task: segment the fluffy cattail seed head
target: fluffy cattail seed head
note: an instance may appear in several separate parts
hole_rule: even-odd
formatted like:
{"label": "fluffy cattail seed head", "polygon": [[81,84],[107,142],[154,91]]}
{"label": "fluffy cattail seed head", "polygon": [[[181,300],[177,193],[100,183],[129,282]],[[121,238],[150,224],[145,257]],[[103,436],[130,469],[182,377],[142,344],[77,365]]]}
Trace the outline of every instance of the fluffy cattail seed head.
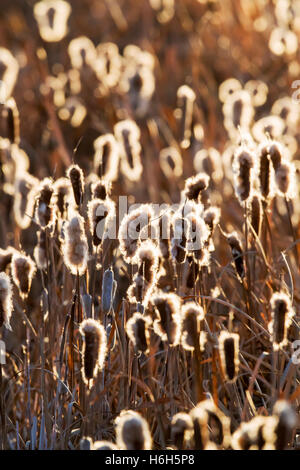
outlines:
{"label": "fluffy cattail seed head", "polygon": [[0,328],[4,324],[9,330],[10,326],[10,320],[13,306],[12,301],[12,289],[11,282],[9,277],[6,273],[2,272],[0,274]]}
{"label": "fluffy cattail seed head", "polygon": [[26,298],[28,295],[30,290],[33,277],[36,271],[36,268],[34,263],[30,257],[25,255],[21,253],[14,253],[12,259],[12,267],[11,265],[12,273],[12,277],[19,290],[20,294],[22,298]]}
{"label": "fluffy cattail seed head", "polygon": [[43,228],[47,227],[50,228],[54,226],[55,218],[55,213],[52,201],[52,197],[54,192],[53,181],[49,178],[45,178],[40,184],[37,195],[37,199],[35,213],[35,217],[40,226]]}
{"label": "fluffy cattail seed head", "polygon": [[113,134],[104,134],[96,139],[94,142],[94,147],[95,151],[94,156],[94,170],[97,176],[103,180],[110,181],[114,181],[118,178],[119,156],[119,145]]}
{"label": "fluffy cattail seed head", "polygon": [[251,194],[253,182],[253,171],[255,160],[255,155],[249,150],[244,146],[240,147],[235,154],[233,166],[235,177],[235,188],[236,194],[241,203],[248,200]]}
{"label": "fluffy cattail seed head", "polygon": [[61,218],[66,214],[67,206],[68,202],[69,202],[71,191],[71,184],[69,179],[64,177],[62,177],[55,181],[54,186],[54,198],[57,211]]}
{"label": "fluffy cattail seed head", "polygon": [[99,181],[95,182],[92,186],[92,194],[94,199],[99,199],[104,201],[104,200],[110,196],[111,190],[111,182],[104,179],[100,179]]}
{"label": "fluffy cattail seed head", "polygon": [[195,176],[193,176],[189,178],[185,181],[185,188],[183,194],[186,199],[191,200],[197,201],[201,192],[207,189],[209,184],[209,177],[207,174],[203,173],[199,173]]}
{"label": "fluffy cattail seed head", "polygon": [[66,265],[70,270],[72,274],[77,274],[77,271],[81,276],[85,272],[87,267],[88,251],[88,246],[84,228],[84,220],[78,213],[74,213],[71,218],[69,222],[66,223],[64,228],[65,234],[65,238],[63,248],[64,261]]}
{"label": "fluffy cattail seed head", "polygon": [[34,257],[38,268],[42,270],[47,268],[47,249],[46,232],[42,229],[38,232],[37,237],[37,244],[34,249]]}
{"label": "fluffy cattail seed head", "polygon": [[74,197],[76,204],[78,207],[82,204],[84,189],[84,179],[83,172],[79,166],[77,165],[73,165],[68,169],[67,174],[67,176],[70,180],[73,190]]}
{"label": "fluffy cattail seed head", "polygon": [[153,305],[154,305],[156,317],[153,324],[154,330],[158,336],[160,336],[163,341],[167,341],[171,347],[178,345],[180,341],[181,329],[181,299],[176,294],[170,293],[159,293],[151,299]]}
{"label": "fluffy cattail seed head", "polygon": [[262,197],[266,203],[270,201],[274,194],[274,173],[270,155],[269,150],[270,147],[269,142],[260,145],[258,149],[258,173],[259,189]]}
{"label": "fluffy cattail seed head", "polygon": [[80,326],[80,332],[84,338],[83,365],[82,370],[82,374],[84,381],[88,384],[90,380],[96,377],[98,369],[101,371],[103,369],[106,353],[106,333],[104,328],[99,322],[92,319],[87,319],[82,322]]}
{"label": "fluffy cattail seed head", "polygon": [[222,370],[226,380],[233,383],[236,379],[239,369],[239,335],[235,333],[229,333],[225,331],[221,331],[219,338],[219,349],[221,361]]}
{"label": "fluffy cattail seed head", "polygon": [[271,337],[273,345],[274,350],[282,349],[286,345],[288,341],[287,337],[288,329],[290,326],[295,313],[292,307],[290,297],[284,293],[274,293],[270,301],[271,309],[271,321],[269,325],[269,329],[271,333]]}
{"label": "fluffy cattail seed head", "polygon": [[107,236],[107,232],[109,229],[111,223],[115,217],[115,206],[114,202],[110,199],[106,197],[105,201],[98,199],[94,199],[88,202],[88,215],[89,221],[92,237],[93,245],[97,246],[101,244],[103,240]]}
{"label": "fluffy cattail seed head", "polygon": [[275,428],[275,433],[276,437],[275,442],[275,446],[276,450],[285,450],[291,442],[293,433],[297,425],[298,420],[297,415],[295,411],[289,402],[285,400],[278,400],[275,404],[273,410],[273,416],[278,418],[277,424]]}
{"label": "fluffy cattail seed head", "polygon": [[126,327],[126,331],[128,336],[132,342],[137,352],[147,353],[149,349],[149,345],[150,337],[149,327],[151,324],[150,318],[137,312],[127,321]]}
{"label": "fluffy cattail seed head", "polygon": [[200,345],[201,347],[200,323],[204,318],[204,312],[202,307],[194,302],[188,302],[182,306],[182,331],[181,342],[184,349],[192,351]]}
{"label": "fluffy cattail seed head", "polygon": [[152,446],[152,440],[148,424],[146,420],[138,413],[134,411],[128,410],[123,410],[116,420],[116,434],[117,444],[120,449],[127,450],[151,450]]}

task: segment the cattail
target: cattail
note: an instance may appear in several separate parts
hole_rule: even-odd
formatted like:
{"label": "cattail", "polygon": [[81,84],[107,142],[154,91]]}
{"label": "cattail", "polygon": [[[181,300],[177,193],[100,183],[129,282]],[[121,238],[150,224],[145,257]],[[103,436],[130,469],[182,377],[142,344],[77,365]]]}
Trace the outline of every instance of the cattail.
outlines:
{"label": "cattail", "polygon": [[87,319],[82,322],[80,326],[80,332],[84,339],[83,363],[82,372],[82,376],[85,383],[89,385],[89,381],[95,378],[98,371],[103,369],[105,360],[107,343],[105,330],[101,323],[92,319]]}
{"label": "cattail", "polygon": [[230,78],[221,83],[219,87],[219,98],[222,103],[225,103],[235,91],[242,90],[242,85],[238,79],[234,78]]}
{"label": "cattail", "polygon": [[255,162],[255,157],[253,153],[243,146],[238,149],[235,155],[234,160],[233,166],[235,174],[235,188],[236,194],[241,203],[242,203],[250,198],[253,184],[253,170]]}
{"label": "cattail", "polygon": [[66,265],[73,275],[77,274],[82,275],[86,270],[87,266],[88,250],[88,246],[84,228],[84,219],[78,213],[74,213],[71,218],[69,222],[66,223],[65,228],[65,238],[63,248],[64,261]]}
{"label": "cattail", "polygon": [[95,182],[92,186],[92,194],[94,199],[99,199],[103,201],[107,198],[111,197],[110,196],[111,190],[111,182],[104,179],[100,179],[99,181]]}
{"label": "cattail", "polygon": [[136,255],[136,259],[139,266],[138,270],[138,274],[142,276],[148,284],[154,285],[157,281],[157,275],[159,264],[159,260],[160,254],[159,250],[151,239],[142,242],[137,250]]}
{"label": "cattail", "polygon": [[171,179],[175,177],[175,178],[179,178],[182,174],[183,168],[183,164],[181,154],[177,151],[175,147],[168,147],[160,151],[159,156],[159,160],[161,168],[166,177]]}
{"label": "cattail", "polygon": [[193,200],[197,202],[198,199],[201,192],[207,189],[209,184],[209,176],[204,173],[200,173],[195,176],[188,178],[185,182],[185,188],[183,193],[184,197],[188,199],[189,200]]}
{"label": "cattail", "polygon": [[225,331],[221,331],[219,338],[219,347],[221,363],[222,368],[226,381],[233,382],[235,381],[239,370],[239,335],[235,333],[229,333]]}
{"label": "cattail", "polygon": [[103,275],[102,284],[102,296],[101,298],[102,310],[104,314],[108,314],[111,311],[114,294],[115,283],[113,270],[111,268],[107,269],[106,269]]}
{"label": "cattail", "polygon": [[115,87],[118,83],[120,79],[122,63],[122,59],[119,53],[119,50],[117,45],[111,42],[107,42],[105,43],[100,43],[96,48],[97,55],[97,59],[94,66],[98,79],[102,81],[106,87],[110,88]]}
{"label": "cattail", "polygon": [[119,237],[119,249],[126,262],[131,263],[135,260],[133,258],[136,252],[140,239],[155,238],[155,227],[151,223],[152,219],[154,219],[154,213],[150,204],[142,204],[139,208],[132,211],[125,215],[120,225],[118,239]]}
{"label": "cattail", "polygon": [[224,103],[223,107],[224,121],[224,125],[230,136],[234,142],[239,136],[240,132],[248,132],[253,118],[254,112],[251,97],[249,92],[245,90],[237,90],[229,96]]}
{"label": "cattail", "polygon": [[242,280],[244,278],[245,274],[245,269],[244,262],[243,251],[240,239],[237,233],[233,232],[227,236],[227,241],[231,249],[233,259],[238,277]]}
{"label": "cattail", "polygon": [[107,237],[110,225],[115,218],[116,213],[115,208],[114,202],[110,199],[106,198],[106,200],[96,199],[89,201],[88,206],[88,213],[90,228],[92,236],[93,243],[96,247],[102,243],[103,239]]}
{"label": "cattail", "polygon": [[108,441],[104,440],[100,441],[95,441],[93,444],[92,450],[97,451],[109,451],[118,450],[118,447],[114,444]]}
{"label": "cattail", "polygon": [[250,218],[250,222],[252,226],[254,231],[258,237],[260,236],[262,221],[263,212],[261,196],[258,192],[253,192],[249,205]]}
{"label": "cattail", "polygon": [[84,178],[83,173],[81,169],[78,165],[73,165],[67,170],[67,175],[71,182],[73,190],[74,198],[77,206],[79,207],[82,203],[83,199],[84,187]]}
{"label": "cattail", "polygon": [[56,208],[58,213],[62,218],[65,216],[71,193],[71,186],[70,181],[68,178],[62,177],[55,181],[54,186],[54,199]]}
{"label": "cattail", "polygon": [[183,85],[178,89],[177,94],[178,103],[180,115],[180,146],[185,149],[190,146],[190,141],[192,133],[191,130],[193,115],[193,109],[194,103],[196,96],[193,90],[187,85]]}
{"label": "cattail", "polygon": [[84,36],[80,36],[71,40],[68,47],[68,52],[71,61],[72,67],[76,69],[82,69],[85,65],[93,68],[97,57],[96,49],[92,41],[88,37]]}
{"label": "cattail", "polygon": [[253,442],[250,435],[251,429],[251,424],[246,422],[242,422],[237,430],[233,433],[231,441],[231,447],[235,450],[250,450],[250,449],[253,444]]}
{"label": "cattail", "polygon": [[250,80],[246,82],[244,89],[249,92],[251,97],[252,103],[255,107],[262,106],[266,101],[268,92],[268,88],[267,84],[260,80]]}
{"label": "cattail", "polygon": [[[104,134],[96,139],[94,142],[94,150],[95,150],[93,163],[95,172],[102,180],[109,181],[114,181],[118,178],[119,156],[119,145],[113,134]],[[106,199],[101,197],[100,197],[100,199]]]}
{"label": "cattail", "polygon": [[17,223],[22,229],[26,229],[30,226],[33,215],[34,210],[35,198],[39,182],[39,181],[30,174],[26,172],[22,173],[18,173],[16,176],[15,188],[14,209],[14,213],[15,219]]}
{"label": "cattail", "polygon": [[172,416],[171,425],[171,438],[172,442],[178,450],[183,450],[184,446],[185,440],[190,440],[193,428],[193,422],[190,415],[186,413],[180,412]]}
{"label": "cattail", "polygon": [[227,447],[230,445],[230,436],[231,438],[230,429],[230,420],[215,404],[212,399],[208,399],[199,403],[197,406],[199,406],[207,413],[208,417],[207,423],[210,431],[210,440],[220,446]]}
{"label": "cattail", "polygon": [[148,424],[146,420],[138,413],[134,411],[128,410],[123,410],[115,421],[116,425],[116,435],[117,445],[120,449],[127,450],[151,450],[152,446],[152,440]]}
{"label": "cattail", "polygon": [[275,446],[276,450],[285,450],[291,442],[293,434],[298,422],[298,418],[296,412],[288,401],[282,399],[277,401],[274,406],[273,411],[273,416],[278,418],[277,424],[274,431],[276,436],[275,442]]}
{"label": "cattail", "polygon": [[205,245],[208,240],[209,236],[209,231],[203,219],[198,212],[191,212],[185,217],[188,221],[188,236],[187,251],[193,256],[195,261],[199,263],[201,266],[208,265],[209,261],[209,254],[207,250]]}
{"label": "cattail", "polygon": [[189,414],[192,420],[193,426],[192,448],[195,450],[204,450],[207,444],[209,439],[208,428],[208,415],[204,409],[198,405],[192,409]]}
{"label": "cattail", "polygon": [[295,168],[293,163],[287,161],[283,161],[277,169],[275,173],[275,178],[277,187],[279,194],[289,200],[294,198],[296,194],[296,185]]}
{"label": "cattail", "polygon": [[280,292],[281,293],[274,293],[270,301],[271,311],[271,321],[269,327],[271,334],[271,338],[273,345],[274,350],[282,349],[286,345],[288,341],[287,336],[288,330],[290,326],[295,313],[292,307],[290,297],[284,293]]}
{"label": "cattail", "polygon": [[35,217],[37,221],[42,228],[53,228],[55,219],[55,214],[54,207],[52,201],[52,197],[54,192],[53,181],[49,178],[45,178],[40,184],[39,188],[37,192],[36,202]]}
{"label": "cattail", "polygon": [[277,171],[281,164],[282,158],[283,160],[284,150],[282,146],[279,142],[275,141],[271,141],[269,144],[269,150],[268,148],[269,153],[275,172]]}
{"label": "cattail", "polygon": [[[199,333],[205,333],[200,331],[200,323],[204,318],[204,312],[202,307],[194,302],[188,302],[183,305],[182,310],[182,331],[181,342],[184,349],[187,350],[192,351],[200,345],[201,349],[203,349],[205,335]],[[202,342],[202,344],[199,343]]]}
{"label": "cattail", "polygon": [[57,42],[62,40],[66,36],[67,32],[67,22],[71,12],[71,5],[67,2],[63,0],[48,0],[44,1],[41,1],[35,4],[33,9],[35,18],[38,24],[40,34],[43,40],[47,42]]}
{"label": "cattail", "polygon": [[155,333],[164,341],[168,342],[169,346],[173,347],[178,345],[180,341],[181,329],[181,299],[175,293],[163,293],[161,292],[152,297],[151,301],[154,306],[156,317],[153,324]]}
{"label": "cattail", "polygon": [[269,143],[265,144],[265,143],[259,146],[258,153],[258,171],[259,189],[263,199],[267,202],[273,197],[274,190],[273,185],[274,187],[273,179],[274,181],[273,169],[271,164],[271,160],[269,152]]}
{"label": "cattail", "polygon": [[150,337],[149,327],[151,324],[151,319],[148,317],[137,312],[127,321],[126,328],[126,332],[128,336],[132,342],[137,352],[147,353],[149,349],[149,345]]}
{"label": "cattail", "polygon": [[212,181],[217,185],[223,179],[222,161],[220,153],[214,148],[209,148],[207,149],[202,149],[197,152],[194,157],[193,163],[195,171],[199,173],[203,172],[209,175]]}
{"label": "cattail", "polygon": [[42,270],[46,269],[47,267],[47,244],[46,233],[44,230],[40,230],[37,235],[37,244],[34,249],[34,256],[36,263],[37,267]]}
{"label": "cattail", "polygon": [[28,295],[30,290],[33,277],[35,275],[36,269],[35,265],[31,258],[21,253],[14,253],[12,259],[11,263],[12,277],[19,290],[21,296],[24,300]]}
{"label": "cattail", "polygon": [[137,125],[134,121],[128,119],[123,121],[118,122],[114,127],[115,136],[120,146],[121,166],[121,170],[124,176],[128,178],[131,181],[137,181],[140,179],[143,169],[141,158],[140,131],[139,127]]}
{"label": "cattail", "polygon": [[13,306],[12,301],[12,289],[11,282],[9,277],[6,273],[2,272],[0,274],[0,328],[4,324],[6,328],[10,329],[10,320],[12,313]]}

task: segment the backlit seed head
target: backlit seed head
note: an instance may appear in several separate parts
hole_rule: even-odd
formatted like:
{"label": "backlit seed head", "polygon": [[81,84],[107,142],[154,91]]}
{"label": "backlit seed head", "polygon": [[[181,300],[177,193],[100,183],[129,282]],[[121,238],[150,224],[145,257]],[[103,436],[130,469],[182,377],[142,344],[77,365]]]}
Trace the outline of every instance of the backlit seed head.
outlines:
{"label": "backlit seed head", "polygon": [[22,253],[16,253],[13,254],[11,265],[12,273],[12,277],[19,290],[20,296],[25,299],[28,295],[30,290],[33,277],[35,275],[36,269],[35,264],[31,258]]}
{"label": "backlit seed head", "polygon": [[108,236],[108,232],[112,223],[115,218],[116,212],[115,207],[115,203],[111,199],[107,198],[104,201],[100,199],[94,199],[88,202],[88,215],[90,227],[93,243],[96,246],[100,245],[104,239]]}
{"label": "backlit seed head", "polygon": [[183,168],[183,164],[181,155],[175,147],[169,147],[161,150],[159,156],[159,160],[161,168],[166,177],[171,179],[175,178],[179,178],[182,174]]}
{"label": "backlit seed head", "polygon": [[219,338],[219,349],[221,361],[222,370],[225,377],[226,381],[233,382],[235,381],[239,370],[239,335],[235,333],[229,333],[225,331],[221,331]]}
{"label": "backlit seed head", "polygon": [[73,213],[70,219],[65,225],[64,229],[65,237],[63,248],[64,261],[66,265],[72,274],[76,275],[78,271],[81,276],[86,270],[87,266],[88,250],[88,246],[84,226],[84,219],[77,213]]}
{"label": "backlit seed head", "polygon": [[114,127],[115,136],[119,144],[119,147],[121,159],[121,170],[124,176],[131,181],[137,181],[140,179],[143,169],[141,158],[140,132],[139,128],[135,122],[128,119],[117,123]]}
{"label": "backlit seed head", "polygon": [[152,446],[152,440],[148,424],[146,420],[138,413],[134,411],[130,410],[123,410],[115,421],[116,425],[116,436],[117,444],[120,449],[127,450],[151,450]]}
{"label": "backlit seed head", "polygon": [[258,153],[258,172],[259,190],[263,199],[267,202],[271,200],[274,195],[274,171],[270,154],[270,147],[269,142],[263,142],[258,148],[257,155]]}
{"label": "backlit seed head", "polygon": [[148,238],[156,238],[156,230],[155,225],[151,222],[154,218],[154,213],[151,204],[142,204],[139,208],[129,212],[122,220],[119,230],[119,249],[126,262],[131,263],[135,261],[134,256],[141,240],[144,240]]}
{"label": "backlit seed head", "polygon": [[118,178],[119,156],[120,150],[119,145],[116,139],[113,134],[104,134],[96,139],[94,142],[94,149],[95,149],[93,165],[94,165],[94,170],[97,176],[106,181],[114,181]]}
{"label": "backlit seed head", "polygon": [[182,331],[181,342],[184,349],[188,350],[193,351],[198,343],[199,345],[201,340],[200,329],[200,323],[204,318],[204,311],[202,307],[194,302],[191,301],[184,304],[182,308]]}
{"label": "backlit seed head", "polygon": [[34,5],[34,15],[39,27],[39,31],[41,36],[44,41],[49,42],[57,42],[61,40],[66,36],[67,32],[67,23],[69,16],[71,12],[71,8],[70,4],[63,0],[44,0],[39,2]]}
{"label": "backlit seed head", "polygon": [[207,444],[209,439],[208,428],[208,413],[200,406],[198,405],[192,409],[189,413],[192,420],[193,425],[192,448],[195,450],[204,450]]}
{"label": "backlit seed head", "polygon": [[181,299],[176,294],[159,292],[150,299],[155,309],[155,317],[153,325],[155,333],[164,341],[168,342],[171,347],[178,345],[180,341],[181,329],[181,324],[182,320],[181,315]]}
{"label": "backlit seed head", "polygon": [[200,173],[195,176],[188,178],[185,182],[185,187],[184,192],[183,194],[186,199],[197,201],[201,192],[207,189],[207,188],[209,184],[209,176],[204,173]]}
{"label": "backlit seed head", "polygon": [[36,203],[35,216],[36,220],[42,228],[48,228],[53,229],[55,222],[55,212],[52,197],[54,193],[53,181],[49,178],[45,178],[45,179],[41,181],[38,191],[37,190]]}
{"label": "backlit seed head", "polygon": [[81,205],[83,200],[84,186],[84,178],[83,173],[81,169],[78,165],[72,165],[68,170],[67,172],[67,176],[70,180],[73,190],[74,198],[77,206]]}
{"label": "backlit seed head", "polygon": [[151,324],[151,319],[148,317],[137,312],[127,321],[126,327],[126,331],[128,336],[132,342],[137,352],[147,353],[149,349],[149,345],[150,337],[149,327]]}
{"label": "backlit seed head", "polygon": [[106,198],[110,197],[111,191],[111,182],[104,179],[101,179],[93,184],[92,185],[92,194],[94,199],[100,199],[104,201]]}
{"label": "backlit seed head", "polygon": [[269,325],[269,329],[271,333],[271,337],[273,345],[274,350],[282,349],[286,345],[288,341],[287,334],[293,318],[295,314],[291,304],[291,300],[289,296],[282,292],[278,293],[274,293],[270,301],[271,311],[271,321]]}
{"label": "backlit seed head", "polygon": [[80,332],[84,338],[83,364],[82,371],[83,378],[86,383],[95,378],[98,370],[102,370],[104,366],[104,361],[105,361],[107,341],[106,340],[106,333],[104,328],[101,323],[95,320],[91,319],[87,319],[82,322],[80,326]]}
{"label": "backlit seed head", "polygon": [[54,203],[56,207],[57,212],[62,219],[65,215],[67,210],[67,208],[71,194],[72,187],[69,179],[64,177],[62,177],[55,181],[54,186]]}
{"label": "backlit seed head", "polygon": [[159,258],[161,255],[156,245],[153,241],[149,239],[150,240],[143,241],[138,248],[136,254],[136,260],[138,264],[138,271],[139,275],[143,276],[145,280],[148,284],[155,284],[157,281],[157,275],[159,264]]}
{"label": "backlit seed head", "polygon": [[235,154],[233,166],[235,179],[235,188],[236,194],[242,204],[245,200],[248,200],[251,195],[253,184],[253,171],[255,164],[255,155],[245,147],[243,146],[237,150]]}
{"label": "backlit seed head", "polygon": [[277,424],[275,428],[275,433],[276,437],[275,442],[275,446],[276,450],[285,450],[291,442],[293,433],[298,423],[298,417],[294,409],[291,404],[287,401],[282,399],[277,401],[274,406],[273,411],[273,416],[278,418]]}
{"label": "backlit seed head", "polygon": [[226,448],[229,447],[231,434],[230,431],[230,418],[223,413],[215,404],[212,399],[208,399],[199,403],[197,406],[199,406],[206,412],[208,416],[207,423],[209,428],[210,436],[210,441],[211,441],[218,445]]}

